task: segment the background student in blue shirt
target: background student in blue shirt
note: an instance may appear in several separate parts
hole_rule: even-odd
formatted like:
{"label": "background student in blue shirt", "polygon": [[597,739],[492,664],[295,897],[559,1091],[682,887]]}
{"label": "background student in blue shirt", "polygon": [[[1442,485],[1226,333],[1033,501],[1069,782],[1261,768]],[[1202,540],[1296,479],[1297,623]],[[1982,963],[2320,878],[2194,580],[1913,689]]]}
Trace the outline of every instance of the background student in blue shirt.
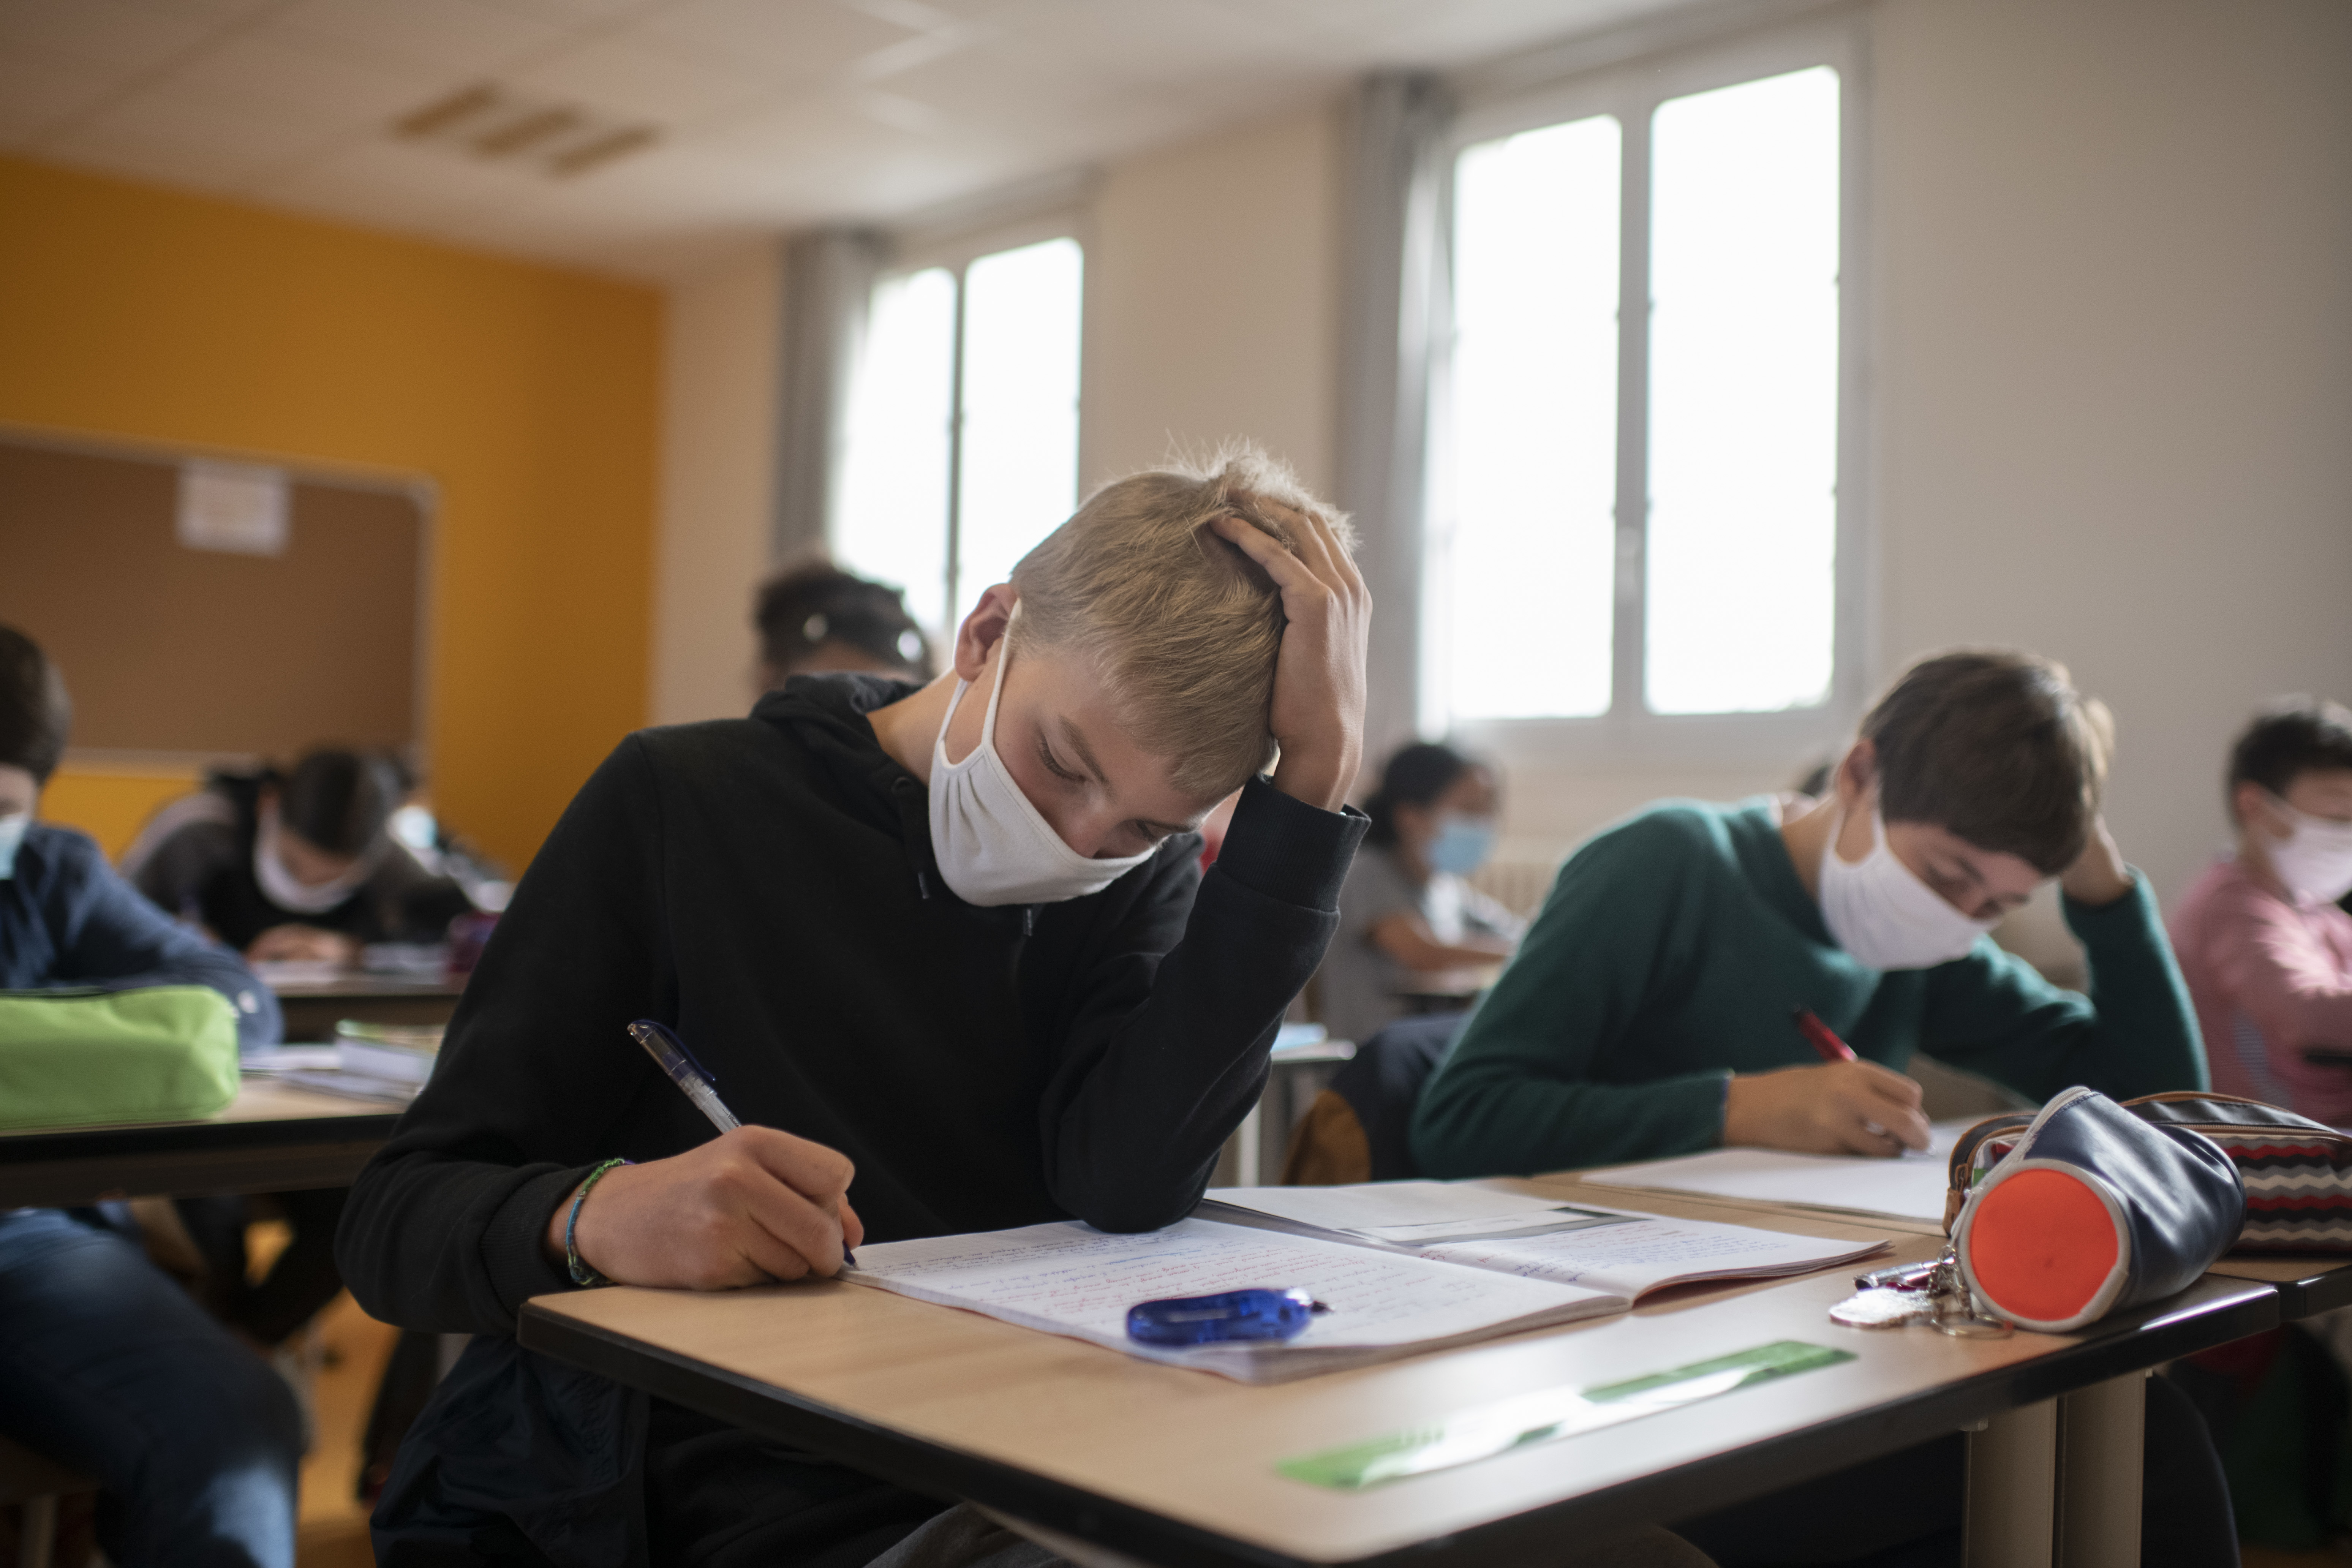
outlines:
{"label": "background student in blue shirt", "polygon": [[[19,1209],[0,1214],[0,1433],[102,1483],[97,1534],[107,1557],[121,1568],[155,1564],[292,1567],[301,1422],[291,1391],[263,1362],[92,1210]],[[171,921],[115,875],[88,837],[34,820],[40,792],[63,754],[71,712],[62,682],[37,646],[15,629],[0,626],[0,988],[203,984],[222,993],[236,1010],[241,1046],[274,1042],[280,1027],[277,1002],[233,953]]]}

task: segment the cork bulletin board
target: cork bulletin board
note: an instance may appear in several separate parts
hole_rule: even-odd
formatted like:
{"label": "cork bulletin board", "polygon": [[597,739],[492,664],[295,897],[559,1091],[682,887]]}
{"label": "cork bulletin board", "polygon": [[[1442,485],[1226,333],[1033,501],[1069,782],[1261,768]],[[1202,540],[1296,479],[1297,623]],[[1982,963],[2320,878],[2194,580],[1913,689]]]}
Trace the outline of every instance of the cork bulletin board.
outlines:
{"label": "cork bulletin board", "polygon": [[74,700],[76,753],[289,757],[320,742],[411,751],[419,738],[431,495],[425,485],[352,479],[148,451],[83,447],[0,429],[0,620],[37,639],[62,670]]}

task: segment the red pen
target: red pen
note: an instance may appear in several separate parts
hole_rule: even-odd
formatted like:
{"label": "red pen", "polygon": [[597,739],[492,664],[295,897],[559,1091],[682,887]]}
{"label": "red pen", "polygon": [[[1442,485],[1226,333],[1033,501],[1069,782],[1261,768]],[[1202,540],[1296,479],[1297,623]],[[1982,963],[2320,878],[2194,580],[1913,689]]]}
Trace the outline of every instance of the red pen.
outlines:
{"label": "red pen", "polygon": [[1858,1059],[1855,1052],[1808,1008],[1800,1005],[1791,1009],[1791,1016],[1797,1027],[1824,1062],[1853,1061]]}

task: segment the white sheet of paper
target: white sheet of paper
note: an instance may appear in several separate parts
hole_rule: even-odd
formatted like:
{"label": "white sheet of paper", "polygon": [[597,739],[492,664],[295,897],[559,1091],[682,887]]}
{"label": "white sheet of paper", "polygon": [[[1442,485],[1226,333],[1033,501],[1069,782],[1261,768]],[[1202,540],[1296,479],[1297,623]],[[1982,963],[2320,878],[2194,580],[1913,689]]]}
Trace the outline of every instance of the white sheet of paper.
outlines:
{"label": "white sheet of paper", "polygon": [[265,984],[273,988],[327,984],[346,977],[348,971],[341,964],[326,961],[299,960],[278,960],[254,963],[251,967],[257,977]]}
{"label": "white sheet of paper", "polygon": [[[1561,1321],[1623,1308],[1624,1298],[1546,1280],[1507,1277],[1336,1242],[1188,1218],[1156,1233],[1109,1235],[1076,1222],[866,1246],[845,1279],[1147,1357],[1254,1382],[1324,1369],[1317,1361],[1370,1359],[1339,1352],[1374,1352],[1476,1336],[1524,1320]],[[1293,1341],[1272,1346],[1220,1345],[1175,1349],[1142,1345],[1125,1335],[1126,1312],[1139,1302],[1255,1288],[1307,1289],[1330,1308]]]}
{"label": "white sheet of paper", "polygon": [[1410,1180],[1332,1186],[1293,1186],[1210,1189],[1206,1198],[1328,1230],[1350,1232],[1402,1244],[1442,1238],[1444,1235],[1549,1225],[1567,1217],[1565,1199],[1484,1187],[1480,1184]]}
{"label": "white sheet of paper", "polygon": [[1770,1278],[1868,1257],[1886,1246],[1883,1238],[1861,1242],[1782,1234],[1746,1226],[1660,1217],[1629,1216],[1627,1223],[1528,1237],[1447,1243],[1422,1247],[1423,1257],[1533,1279],[1585,1286],[1634,1298],[1661,1284],[1724,1277]]}
{"label": "white sheet of paper", "polygon": [[340,1048],[332,1045],[298,1045],[257,1047],[240,1054],[240,1068],[245,1071],[268,1072],[339,1070],[342,1065]]}
{"label": "white sheet of paper", "polygon": [[1941,1222],[1948,1183],[1946,1159],[1955,1141],[1975,1119],[1935,1123],[1929,1149],[1893,1158],[1816,1155],[1752,1148],[1735,1148],[1586,1173],[1585,1182],[1613,1187],[1672,1191]]}

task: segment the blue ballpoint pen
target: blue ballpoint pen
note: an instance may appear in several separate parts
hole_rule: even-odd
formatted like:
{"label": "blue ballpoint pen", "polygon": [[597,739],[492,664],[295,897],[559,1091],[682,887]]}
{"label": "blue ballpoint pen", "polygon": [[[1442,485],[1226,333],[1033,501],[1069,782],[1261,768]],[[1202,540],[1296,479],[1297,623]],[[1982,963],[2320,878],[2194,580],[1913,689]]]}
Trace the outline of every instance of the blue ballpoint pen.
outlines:
{"label": "blue ballpoint pen", "polygon": [[[722,1134],[742,1125],[717,1094],[712,1078],[692,1056],[679,1037],[667,1026],[651,1019],[640,1019],[628,1026],[627,1033],[649,1053],[665,1072]],[[854,1255],[845,1243],[844,1260],[846,1267],[856,1268]]]}

